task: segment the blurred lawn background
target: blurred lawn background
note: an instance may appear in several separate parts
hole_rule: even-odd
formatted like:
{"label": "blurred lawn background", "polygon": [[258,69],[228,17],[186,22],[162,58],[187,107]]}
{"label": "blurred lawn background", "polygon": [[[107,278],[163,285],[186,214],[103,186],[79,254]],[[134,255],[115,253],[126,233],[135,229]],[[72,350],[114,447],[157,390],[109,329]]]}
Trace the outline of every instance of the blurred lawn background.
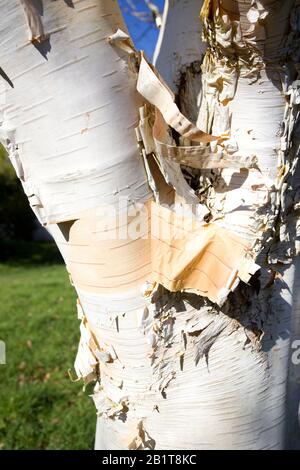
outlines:
{"label": "blurred lawn background", "polygon": [[93,449],[96,418],[94,405],[89,395],[93,388],[87,389],[84,393],[82,382],[71,382],[67,369],[73,369],[79,338],[79,323],[77,319],[75,290],[71,287],[65,267],[54,243],[31,241],[38,226],[19,182],[2,148],[0,152],[0,338],[6,344],[6,364],[0,364],[0,449]]}
{"label": "blurred lawn background", "polygon": [[[95,429],[95,410],[88,391],[83,392],[81,383],[74,383],[70,381],[67,370],[72,369],[79,338],[79,327],[75,311],[75,293],[70,285],[64,265],[58,262],[49,263],[49,257],[55,255],[56,247],[51,244],[31,244],[27,242],[22,247],[25,253],[30,253],[36,260],[22,258],[0,264],[0,289],[1,293],[0,314],[0,337],[6,344],[6,365],[0,365],[0,449],[92,449]],[[44,262],[40,252],[45,253],[47,262]]]}

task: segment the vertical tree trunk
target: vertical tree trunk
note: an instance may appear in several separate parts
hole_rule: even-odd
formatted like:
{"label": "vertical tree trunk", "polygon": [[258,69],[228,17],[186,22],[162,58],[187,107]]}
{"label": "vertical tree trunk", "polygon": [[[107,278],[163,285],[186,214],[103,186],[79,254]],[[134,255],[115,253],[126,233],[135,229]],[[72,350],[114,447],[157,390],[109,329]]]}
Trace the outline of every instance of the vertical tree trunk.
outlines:
{"label": "vertical tree trunk", "polygon": [[[296,409],[288,404],[287,397],[300,401],[294,369],[288,390],[291,339],[298,326],[292,307],[297,231],[297,95],[298,91],[293,62],[297,62],[292,47],[298,36],[292,1],[281,2],[257,1],[205,1],[202,16],[209,48],[202,64],[202,95],[199,85],[190,87],[187,100],[180,103],[192,120],[196,112],[190,108],[191,95],[201,96],[198,124],[204,131],[217,135],[230,131],[230,140],[205,145],[212,160],[223,144],[224,156],[233,154],[242,159],[255,156],[257,168],[211,170],[208,164],[196,174],[195,190],[216,236],[232,232],[251,245],[262,269],[259,282],[257,275],[252,278],[251,285],[240,283],[221,307],[204,296],[180,291],[170,292],[162,285],[148,298],[140,294],[140,286],[151,276],[150,241],[138,227],[141,220],[133,202],[148,204],[151,197],[136,139],[140,98],[135,90],[136,75],[131,57],[105,39],[119,28],[125,28],[115,1],[52,2],[32,2],[35,22],[30,21],[33,44],[26,40],[26,20],[22,9],[28,2],[4,1],[1,34],[1,110],[3,114],[1,132],[33,209],[53,235],[64,256],[79,297],[78,310],[82,320],[82,338],[76,362],[77,373],[86,379],[97,378],[94,398],[99,416],[95,448],[220,449],[281,449],[287,445],[287,424],[292,424],[289,433],[296,435]],[[182,52],[183,60],[173,67],[167,83],[183,88],[177,72],[197,59],[195,52],[190,56]],[[179,192],[185,181],[179,174],[179,162],[163,168]],[[139,236],[108,237],[112,218]],[[130,221],[122,219],[125,209],[119,203],[125,196],[132,204]],[[191,15],[190,25],[195,25],[195,2],[186,2],[185,16]],[[168,7],[180,8],[179,2],[169,2],[163,21],[175,21]],[[171,55],[163,50],[166,42],[162,36],[156,62]],[[162,198],[167,191],[161,180],[157,188]],[[187,142],[172,133],[178,145]],[[215,272],[215,282],[219,282],[222,272]],[[171,266],[173,253],[164,263]],[[201,234],[192,245],[201,244]],[[282,246],[288,256],[279,252]],[[190,33],[199,29],[191,26]],[[187,191],[180,196],[186,200]]]}
{"label": "vertical tree trunk", "polygon": [[[121,28],[126,29],[116,1],[106,0],[23,2],[10,0],[2,2],[1,31],[1,111],[2,115],[1,136],[33,209],[39,219],[51,233],[62,253],[80,298],[78,309],[84,316],[82,327],[83,339],[75,366],[80,377],[96,378],[97,361],[84,343],[86,318],[92,318],[91,324],[96,327],[104,318],[109,328],[116,329],[111,316],[125,312],[129,314],[145,304],[140,294],[140,286],[150,275],[149,240],[128,240],[105,236],[105,229],[113,223],[113,215],[123,227],[121,212],[127,216],[128,205],[134,209],[135,202],[145,203],[151,195],[136,139],[135,129],[138,123],[138,109],[140,98],[136,90],[136,75],[128,62],[128,54],[108,42],[107,38]],[[111,345],[109,333],[104,331],[105,344],[98,338],[101,351]],[[118,351],[118,366],[123,360],[122,351]],[[111,376],[103,370],[103,382]],[[129,369],[131,364],[125,355],[124,362]]]}
{"label": "vertical tree trunk", "polygon": [[[268,437],[270,446],[275,448],[285,446],[299,448],[300,440],[298,418],[299,396],[299,368],[291,359],[291,345],[299,333],[299,321],[295,261],[298,252],[297,193],[299,185],[299,170],[297,164],[299,144],[298,129],[298,110],[296,96],[298,92],[297,69],[294,65],[298,60],[299,31],[296,20],[299,11],[295,2],[234,2],[229,0],[203,2],[202,16],[208,49],[202,65],[202,100],[198,118],[198,127],[217,135],[229,129],[231,138],[227,145],[234,153],[243,156],[252,154],[256,156],[258,169],[237,171],[229,168],[219,171],[201,170],[200,180],[202,187],[201,197],[211,210],[211,221],[218,220],[219,225],[228,228],[251,242],[262,266],[259,294],[251,299],[232,298],[231,313],[244,327],[249,342],[260,351],[262,362],[270,370],[265,378],[268,384],[265,394],[256,394],[249,383],[247,397],[243,403],[245,410],[245,423],[240,417],[240,439],[247,435],[247,425]],[[155,56],[160,72],[168,78],[164,59],[176,51],[176,41],[162,29],[162,36]],[[180,8],[181,3],[175,1],[166,4],[164,19],[177,21],[176,9]],[[257,447],[259,439],[248,437],[238,445],[235,437],[235,445]],[[184,33],[184,25],[181,30],[173,29],[173,34],[180,38]],[[287,397],[287,384],[291,380],[292,384]],[[232,439],[234,426],[229,426]],[[194,16],[191,5],[189,15]],[[179,64],[177,75],[182,71]],[[227,447],[224,439],[220,444]],[[265,382],[261,377],[260,386]],[[194,95],[194,103],[199,95]],[[267,274],[269,268],[270,281]]]}

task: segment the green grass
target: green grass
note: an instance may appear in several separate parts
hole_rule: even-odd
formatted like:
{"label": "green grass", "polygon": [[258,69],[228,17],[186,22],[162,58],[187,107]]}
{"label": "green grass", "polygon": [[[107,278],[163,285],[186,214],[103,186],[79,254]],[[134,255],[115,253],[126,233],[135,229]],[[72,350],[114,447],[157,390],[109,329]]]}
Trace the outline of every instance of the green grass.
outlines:
{"label": "green grass", "polygon": [[[71,383],[67,370],[73,367],[79,336],[79,323],[76,316],[75,293],[69,282],[65,267],[56,261],[52,264],[41,264],[43,257],[38,258],[42,248],[36,245],[36,254],[31,246],[27,246],[29,255],[24,255],[18,263],[17,257],[10,262],[0,263],[0,339],[6,343],[6,365],[0,365],[0,449],[92,449],[95,429],[95,409],[89,394],[91,390],[83,392],[81,383]],[[53,249],[51,245],[44,244],[45,258],[49,263],[48,255]]]}

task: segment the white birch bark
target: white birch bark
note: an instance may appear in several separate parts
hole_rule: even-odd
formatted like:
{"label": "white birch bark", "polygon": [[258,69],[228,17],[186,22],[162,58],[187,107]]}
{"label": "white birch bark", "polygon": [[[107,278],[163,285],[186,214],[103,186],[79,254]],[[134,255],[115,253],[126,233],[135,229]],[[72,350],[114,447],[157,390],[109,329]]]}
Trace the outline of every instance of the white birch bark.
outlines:
{"label": "white birch bark", "polygon": [[[258,306],[255,300],[245,311],[246,322],[253,322],[264,336],[258,341],[265,352],[261,365],[269,363],[270,371],[266,394],[255,394],[263,384],[264,379],[255,384],[256,392],[250,386],[243,395],[249,431],[252,425],[253,436],[239,443],[233,432],[235,425],[231,424],[230,437],[234,442],[233,447],[257,448],[258,443],[257,434],[265,434],[264,425],[269,422],[268,428],[278,443],[267,444],[267,448],[300,447],[300,441],[298,417],[299,399],[299,366],[290,359],[299,334],[299,325],[297,277],[295,270],[295,258],[298,248],[296,238],[297,212],[291,211],[291,205],[297,203],[296,195],[299,179],[299,170],[294,170],[294,178],[282,188],[282,181],[278,186],[282,205],[279,211],[292,213],[281,227],[280,241],[275,248],[270,248],[270,237],[274,237],[275,198],[273,186],[282,167],[282,149],[291,146],[290,159],[297,159],[299,145],[296,127],[298,113],[296,104],[286,104],[285,92],[298,89],[299,84],[292,81],[298,77],[290,62],[297,61],[296,52],[298,45],[296,18],[299,10],[292,10],[293,2],[235,2],[225,0],[205,2],[204,8],[210,4],[210,16],[215,15],[211,25],[216,34],[216,41],[208,40],[209,45],[217,48],[202,65],[202,99],[197,126],[216,135],[230,128],[231,144],[241,155],[256,154],[259,170],[240,170],[223,169],[217,176],[206,170],[201,171],[200,182],[212,185],[204,199],[211,209],[221,226],[226,227],[243,237],[254,240],[262,238],[257,251],[262,264],[268,251],[280,251],[279,256],[269,257],[269,267],[281,272],[281,278],[259,295]],[[162,75],[176,86],[176,80],[171,81],[165,58],[176,54],[177,43],[176,38],[184,37],[184,25],[181,29],[163,29],[155,55],[156,63]],[[163,20],[181,24],[177,12],[183,3],[175,1],[166,4]],[[253,44],[255,48],[252,68],[242,63]],[[181,44],[182,63],[189,63],[189,52],[183,40]],[[242,435],[246,435],[246,427],[241,416],[235,416]],[[287,63],[282,67],[283,48],[292,50]],[[176,62],[177,70],[172,69],[173,78],[186,71],[181,64]],[[244,307],[237,302],[234,314],[238,319]],[[289,209],[286,209],[285,192],[290,185]],[[291,21],[293,31],[287,40],[283,41],[289,27]],[[288,123],[288,108],[293,108],[293,119]],[[238,68],[233,59],[234,54],[242,60]],[[287,134],[291,135],[293,129],[293,143],[287,144]],[[225,437],[216,447],[227,447]],[[194,15],[195,2],[191,2],[190,15]],[[233,351],[235,340],[232,336],[233,341],[226,351]],[[275,412],[272,419],[268,413],[271,408]],[[258,409],[262,420],[256,418]],[[268,240],[264,251],[261,245]],[[286,387],[289,382],[289,392],[286,396]],[[231,358],[231,366],[238,359]],[[262,286],[268,283],[262,279]]]}
{"label": "white birch bark", "polygon": [[[43,34],[50,34],[49,41],[40,42],[33,33],[35,46],[26,39],[26,20],[18,0],[4,0],[1,22],[1,67],[14,86],[1,78],[2,136],[34,210],[53,235],[63,254],[80,299],[77,310],[84,316],[77,368],[84,376],[95,376],[98,380],[94,396],[99,416],[96,439],[97,449],[155,448],[160,449],[279,449],[287,447],[287,424],[294,448],[298,446],[295,404],[299,401],[296,371],[291,362],[291,342],[298,334],[297,306],[292,310],[295,248],[285,265],[275,263],[275,249],[272,268],[279,272],[271,283],[264,265],[261,277],[261,288],[258,295],[254,287],[240,285],[221,309],[200,295],[177,292],[171,293],[160,287],[151,302],[140,295],[140,288],[151,272],[148,240],[103,240],[101,236],[109,217],[102,214],[109,204],[119,213],[119,196],[128,196],[132,201],[145,202],[151,198],[142,161],[135,138],[140,98],[135,90],[136,77],[126,53],[105,41],[118,27],[125,28],[115,1],[73,1],[74,9],[62,0],[54,2],[32,2],[39,8],[43,3]],[[255,241],[261,233],[267,250],[270,242],[264,235],[267,227],[271,236],[279,199],[284,209],[286,192],[270,189],[275,178],[278,153],[283,165],[292,153],[281,154],[277,122],[290,119],[283,94],[275,81],[272,68],[262,69],[260,79],[249,85],[249,77],[236,74],[236,65],[231,63],[231,48],[246,37],[256,44],[256,27],[246,34],[250,6],[250,2],[236,2],[236,23],[241,25],[240,37],[231,34],[229,44],[223,34],[232,28],[232,18],[225,18],[217,41],[223,55],[230,59],[223,72],[213,53],[211,63],[204,62],[202,102],[198,121],[203,129],[217,134],[230,130],[232,147],[237,146],[242,155],[255,152],[260,170],[201,172],[201,186],[212,180],[201,200],[208,208],[215,223],[230,229],[246,239]],[[287,31],[292,2],[286,2],[277,13],[270,9],[267,1],[251,10],[250,18],[269,21],[265,43],[265,56],[276,60],[280,42]],[[180,66],[191,62],[181,50],[183,60],[178,63],[167,80],[176,86],[176,73]],[[213,2],[214,24],[221,19],[217,3]],[[191,7],[191,24],[195,25],[194,2],[187,2]],[[294,87],[289,89],[291,105],[298,89]],[[165,46],[161,36],[157,64]],[[264,254],[258,243],[259,261],[264,262]],[[223,9],[230,11],[232,5],[222,1]],[[171,9],[163,15],[172,23]],[[289,230],[294,228],[295,216],[288,223]],[[90,329],[94,336],[84,341]],[[292,192],[293,204],[297,204],[296,194]],[[284,228],[285,211],[280,212]],[[292,248],[292,240],[286,245]]]}
{"label": "white birch bark", "polygon": [[201,0],[166,0],[164,8],[162,24],[154,54],[153,61],[156,66],[170,87],[177,95],[180,89],[179,102],[182,110],[186,115],[192,119],[199,110],[199,106],[201,97],[201,82],[200,69],[206,47],[201,38],[201,23],[199,19],[199,14],[203,1]]}
{"label": "white birch bark", "polygon": [[[138,107],[140,99],[135,89],[137,75],[128,68],[128,54],[109,44],[106,39],[120,28],[126,30],[116,1],[106,0],[78,0],[71,3],[63,0],[32,3],[42,21],[45,34],[49,34],[49,40],[29,42],[34,35],[28,28],[22,5],[18,0],[8,0],[1,3],[1,68],[10,80],[1,79],[1,136],[35,213],[53,235],[72,274],[85,314],[97,323],[104,316],[110,326],[113,312],[130,312],[145,304],[140,294],[140,285],[150,274],[148,241],[128,243],[124,241],[102,242],[99,232],[104,229],[102,222],[108,209],[119,212],[119,203],[130,197],[131,203],[147,201],[151,196],[136,139],[135,128],[138,123]],[[81,239],[72,243],[72,232]],[[104,265],[103,276],[96,271]],[[78,364],[84,374],[86,364]],[[130,369],[130,363],[125,356],[124,362]]]}

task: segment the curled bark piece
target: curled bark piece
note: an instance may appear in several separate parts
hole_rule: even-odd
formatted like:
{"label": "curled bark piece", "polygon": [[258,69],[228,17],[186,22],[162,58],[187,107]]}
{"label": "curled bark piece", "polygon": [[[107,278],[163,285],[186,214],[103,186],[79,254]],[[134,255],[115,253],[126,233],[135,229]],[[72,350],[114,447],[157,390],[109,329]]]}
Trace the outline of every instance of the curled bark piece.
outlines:
{"label": "curled bark piece", "polygon": [[158,158],[171,160],[183,165],[189,166],[193,168],[202,169],[206,168],[210,169],[217,168],[254,168],[257,164],[257,158],[253,155],[240,155],[237,149],[230,140],[223,144],[213,149],[210,143],[203,143],[198,145],[188,146],[175,145],[168,142],[170,140],[166,123],[161,113],[156,111],[155,116],[155,121],[153,127],[149,123],[150,117],[143,106],[140,110],[140,115],[139,132],[144,145],[145,150],[147,154],[154,152]]}
{"label": "curled bark piece", "polygon": [[109,43],[118,47],[122,50],[130,54],[135,53],[135,51],[134,46],[130,37],[125,32],[120,29],[118,29],[115,33],[107,38],[107,39]]}
{"label": "curled bark piece", "polygon": [[200,17],[202,21],[209,16],[210,7],[211,3],[211,0],[204,0],[202,8],[201,7]]}
{"label": "curled bark piece", "polygon": [[[137,87],[138,92],[150,103],[156,107],[162,114],[166,123],[179,133],[183,137],[192,141],[203,142],[222,141],[228,137],[227,134],[222,136],[213,136],[199,129],[182,114],[175,103],[175,96],[159,74],[154,66],[150,65],[146,59],[143,52],[141,52],[138,76]],[[110,43],[115,45],[130,54],[136,53],[130,37],[119,28],[115,33],[107,38]]]}
{"label": "curled bark piece", "polygon": [[150,437],[148,433],[144,427],[143,421],[138,422],[137,430],[137,434],[128,446],[129,451],[130,450],[142,450],[149,449],[153,450],[155,447],[155,440]]}
{"label": "curled bark piece", "polygon": [[78,379],[82,378],[85,384],[89,383],[97,378],[96,369],[98,363],[98,359],[96,357],[95,352],[97,349],[96,343],[88,326],[86,318],[83,318],[81,324],[80,328],[81,336],[75,361],[74,366]]}
{"label": "curled bark piece", "polygon": [[30,34],[29,39],[32,43],[42,43],[49,36],[44,33],[44,29],[42,21],[40,16],[36,9],[31,0],[19,0],[24,10]]}
{"label": "curled bark piece", "polygon": [[[187,165],[196,168],[223,168],[229,166],[241,168],[254,166],[254,158],[229,157],[227,152],[222,150],[214,157],[213,153],[208,145],[204,146],[179,147],[170,145],[160,140],[159,137],[167,133],[167,124],[175,130],[184,138],[204,144],[211,142],[215,142],[220,143],[228,138],[227,132],[220,136],[215,136],[204,132],[199,129],[182,114],[175,103],[175,96],[153,66],[149,64],[142,51],[141,53],[138,75],[137,88],[138,92],[150,103],[155,106],[157,112],[152,134],[152,129],[146,116],[141,115],[142,122],[139,128],[142,139],[144,143],[146,152],[149,153],[156,150],[159,156],[175,160],[179,163]],[[119,28],[114,34],[108,37],[108,42],[115,45],[129,54],[135,54],[136,52],[129,36]]]}
{"label": "curled bark piece", "polygon": [[155,70],[154,67],[149,64],[142,53],[137,86],[137,90],[145,99],[159,110],[163,116],[165,121],[169,125],[183,137],[192,141],[203,142],[222,141],[227,136],[214,136],[206,133],[200,130],[181,113],[176,104],[174,95]]}
{"label": "curled bark piece", "polygon": [[255,156],[244,157],[239,155],[231,155],[222,150],[217,153],[213,153],[210,148],[207,148],[199,146],[180,146],[170,145],[156,140],[155,143],[157,151],[161,157],[176,161],[180,164],[188,166],[198,169],[231,168],[255,168],[257,160]]}
{"label": "curled bark piece", "polygon": [[152,225],[154,229],[151,242],[152,280],[162,285],[170,291],[190,291],[201,295],[220,305],[224,303],[228,295],[238,284],[240,279],[247,283],[251,277],[260,267],[247,257],[248,245],[244,240],[212,223],[201,225],[196,219],[184,215],[180,216],[174,212],[157,204],[152,203]]}

